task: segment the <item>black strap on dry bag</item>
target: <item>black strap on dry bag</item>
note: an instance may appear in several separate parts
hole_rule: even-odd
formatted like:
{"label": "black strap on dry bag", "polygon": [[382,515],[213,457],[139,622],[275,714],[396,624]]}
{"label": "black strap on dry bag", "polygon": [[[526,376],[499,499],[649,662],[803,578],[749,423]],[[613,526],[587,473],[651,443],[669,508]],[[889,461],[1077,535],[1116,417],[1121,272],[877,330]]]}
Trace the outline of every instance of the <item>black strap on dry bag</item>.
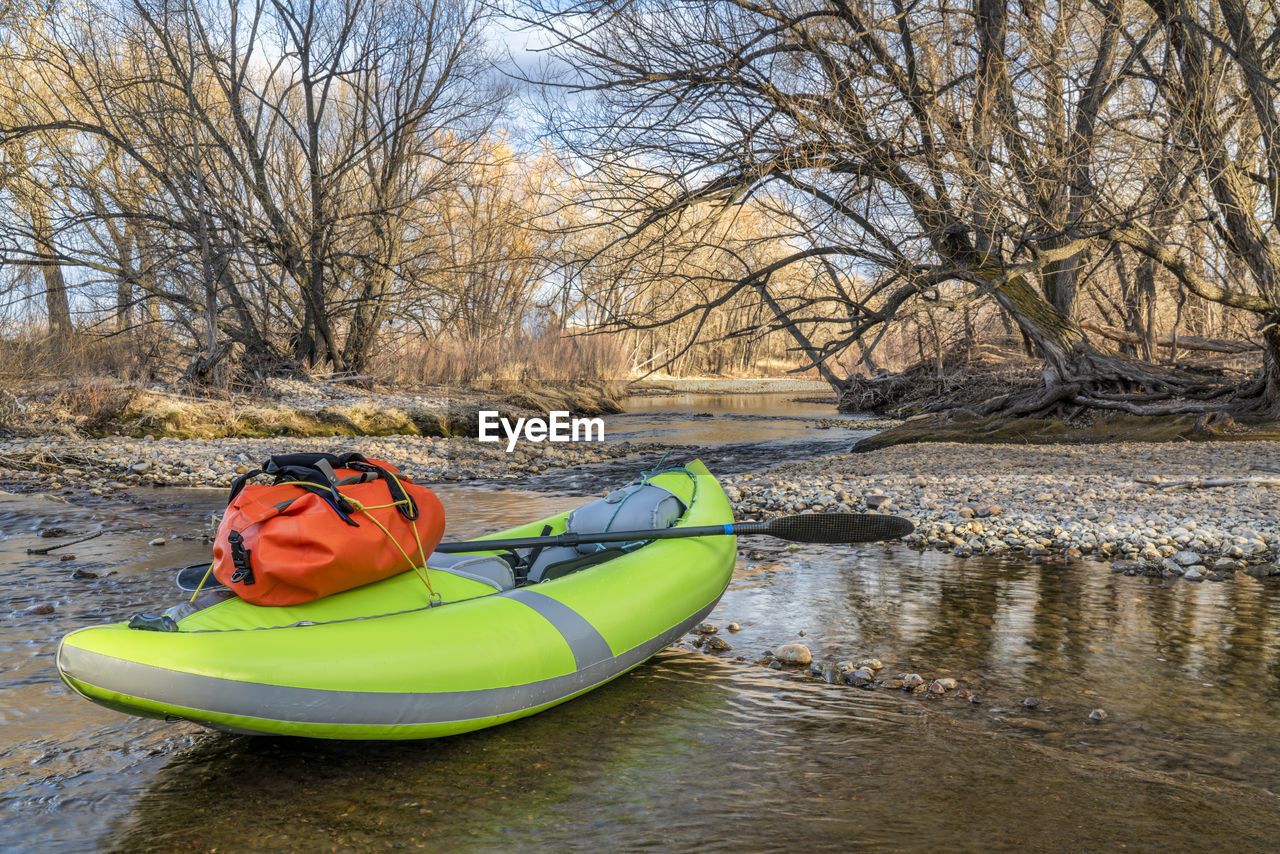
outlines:
{"label": "black strap on dry bag", "polygon": [[353,452],[340,455],[321,453],[297,453],[272,456],[257,469],[237,477],[232,484],[228,501],[229,505],[253,477],[264,474],[273,476],[276,483],[288,481],[323,498],[348,525],[359,525],[348,515],[355,512],[355,507],[339,492],[335,469],[348,468],[363,472],[376,474],[386,485],[399,513],[410,521],[417,520],[419,513],[417,506],[392,472],[371,463],[361,454]]}

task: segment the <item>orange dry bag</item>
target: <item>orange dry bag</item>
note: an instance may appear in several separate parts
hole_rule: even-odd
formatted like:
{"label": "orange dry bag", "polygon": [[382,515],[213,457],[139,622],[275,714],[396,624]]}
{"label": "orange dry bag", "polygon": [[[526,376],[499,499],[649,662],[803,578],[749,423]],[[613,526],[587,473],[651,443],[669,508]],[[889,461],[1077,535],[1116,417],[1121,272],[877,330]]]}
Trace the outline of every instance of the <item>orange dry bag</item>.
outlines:
{"label": "orange dry bag", "polygon": [[[413,483],[389,464],[354,453],[341,455],[301,453],[270,457],[260,468],[236,479],[214,543],[214,576],[240,597],[255,604],[277,606],[301,604],[422,566],[444,533],[444,510],[431,490]],[[275,476],[274,485],[248,484],[248,480],[261,474]]]}

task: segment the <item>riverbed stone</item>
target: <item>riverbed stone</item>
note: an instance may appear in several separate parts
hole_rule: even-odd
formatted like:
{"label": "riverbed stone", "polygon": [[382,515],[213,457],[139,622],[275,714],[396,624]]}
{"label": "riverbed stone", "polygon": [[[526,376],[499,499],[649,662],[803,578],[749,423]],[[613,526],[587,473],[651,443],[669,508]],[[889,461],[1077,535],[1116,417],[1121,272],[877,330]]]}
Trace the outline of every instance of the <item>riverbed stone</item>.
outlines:
{"label": "riverbed stone", "polygon": [[1171,559],[1180,565],[1185,567],[1195,565],[1201,563],[1201,557],[1198,553],[1190,551],[1178,551],[1173,555]]}
{"label": "riverbed stone", "polygon": [[773,655],[776,660],[787,664],[802,665],[812,663],[812,653],[807,645],[796,643],[788,643],[779,646],[773,651]]}
{"label": "riverbed stone", "polygon": [[856,668],[843,674],[843,679],[846,684],[856,687],[868,687],[874,683],[875,675],[871,670],[863,668]]}

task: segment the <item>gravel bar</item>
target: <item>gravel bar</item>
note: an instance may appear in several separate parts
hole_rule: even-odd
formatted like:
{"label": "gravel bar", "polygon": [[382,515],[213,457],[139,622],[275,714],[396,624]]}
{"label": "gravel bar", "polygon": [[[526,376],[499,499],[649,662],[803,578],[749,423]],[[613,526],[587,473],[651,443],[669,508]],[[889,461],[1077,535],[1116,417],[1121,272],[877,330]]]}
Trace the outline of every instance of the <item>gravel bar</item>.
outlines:
{"label": "gravel bar", "polygon": [[[1033,446],[930,443],[895,446],[867,454],[837,455],[724,479],[726,490],[743,518],[756,519],[787,513],[814,511],[890,512],[910,518],[918,527],[905,541],[916,547],[941,549],[965,557],[976,554],[1019,554],[1046,561],[1090,555],[1111,560],[1115,572],[1223,581],[1239,570],[1257,576],[1280,574],[1273,561],[1280,553],[1280,474],[1280,442],[1217,443],[1201,442]],[[1252,485],[1168,488],[1173,484],[1211,479],[1259,481]]]}

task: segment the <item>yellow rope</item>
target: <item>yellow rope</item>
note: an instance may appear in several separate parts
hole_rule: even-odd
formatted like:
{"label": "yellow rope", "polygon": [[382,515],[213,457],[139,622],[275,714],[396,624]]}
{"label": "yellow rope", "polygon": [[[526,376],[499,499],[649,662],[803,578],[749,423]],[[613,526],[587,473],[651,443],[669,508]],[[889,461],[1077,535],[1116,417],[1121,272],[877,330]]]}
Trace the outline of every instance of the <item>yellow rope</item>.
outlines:
{"label": "yellow rope", "polygon": [[189,601],[193,604],[195,599],[209,578],[213,571],[213,563],[211,563],[201,580]]}
{"label": "yellow rope", "polygon": [[442,599],[430,583],[425,551],[416,524],[411,522],[411,526],[417,546],[417,551],[421,558],[421,563],[416,563],[402,547],[386,527],[367,511],[377,509],[385,509],[407,503],[407,499],[403,501],[396,501],[386,505],[367,507],[357,500],[349,496],[342,496],[358,511],[362,513],[383,532],[402,555],[427,588],[431,602],[438,602]]}

